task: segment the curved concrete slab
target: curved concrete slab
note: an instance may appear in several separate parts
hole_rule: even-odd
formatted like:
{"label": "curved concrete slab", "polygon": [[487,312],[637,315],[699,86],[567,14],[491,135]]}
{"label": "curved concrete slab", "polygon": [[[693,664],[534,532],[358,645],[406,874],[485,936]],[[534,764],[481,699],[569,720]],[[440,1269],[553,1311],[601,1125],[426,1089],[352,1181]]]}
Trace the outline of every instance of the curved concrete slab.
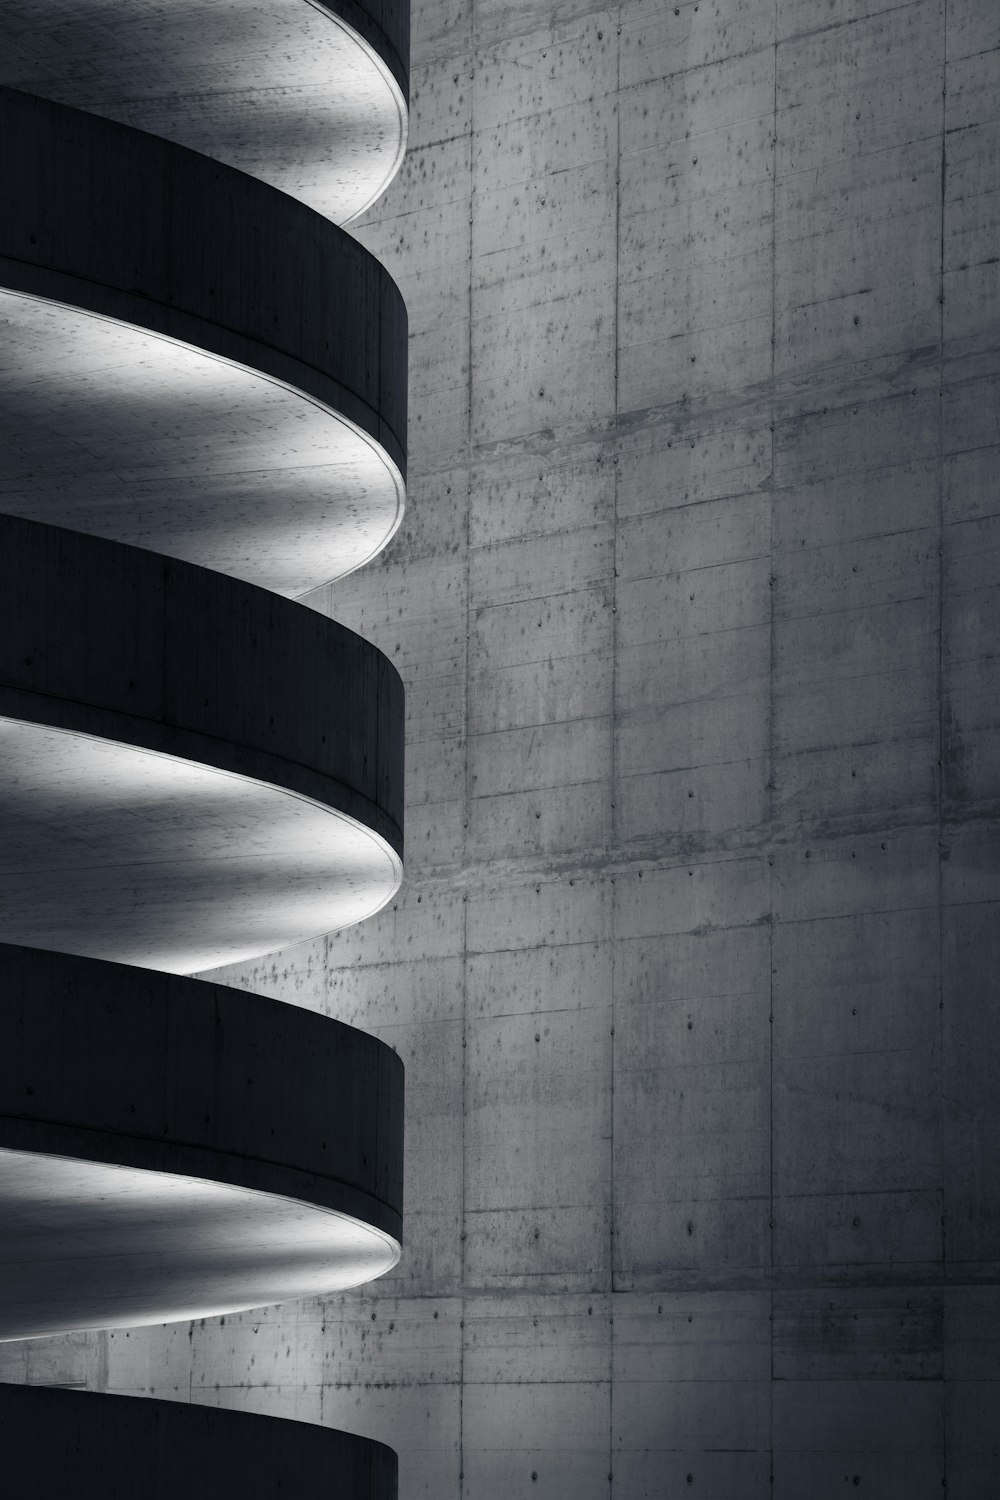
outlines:
{"label": "curved concrete slab", "polygon": [[358,215],[382,193],[397,171],[405,149],[410,7],[402,0],[195,0],[182,6],[136,0],[58,0],[41,7],[26,0],[8,0],[0,10],[0,82],[137,127],[211,155],[292,194],[340,224]]}
{"label": "curved concrete slab", "polygon": [[[0,1062],[0,1146],[22,1150],[30,1137],[51,1154],[192,1176],[300,1200],[357,1218],[398,1239],[402,1220],[403,1068],[394,1050],[369,1034],[307,1009],[204,980],[140,971],[128,966],[0,943],[0,990],[6,1027]],[[51,1043],[57,1034],[66,1044],[54,1054]]]}
{"label": "curved concrete slab", "polygon": [[[41,520],[89,524],[118,539],[148,543],[291,592],[303,592],[360,565],[384,546],[400,521],[405,461],[407,324],[401,295],[379,264],[351,237],[295,200],[208,158],[130,128],[8,89],[0,89],[0,283],[5,323],[0,369],[8,424],[17,432],[3,477],[4,507]],[[268,544],[253,562],[255,527],[294,556],[270,568]],[[124,460],[125,493],[94,456],[108,450]],[[67,477],[80,470],[81,485],[72,503],[66,500]],[[138,518],[126,515],[125,496],[142,502]],[[46,311],[30,299],[59,305]]]}
{"label": "curved concrete slab", "polygon": [[404,489],[401,473],[377,443],[328,408],[264,376],[175,341],[44,299],[0,291],[0,502],[4,511],[166,553],[296,598],[363,565],[385,547],[403,517]]}
{"label": "curved concrete slab", "polygon": [[403,1069],[393,1050],[364,1033],[306,1010],[213,984],[22,947],[0,945],[5,1044],[0,1060],[0,1339],[19,1338],[74,1328],[116,1326],[202,1316],[342,1289],[384,1273],[398,1258],[402,1203]]}
{"label": "curved concrete slab", "polygon": [[157,1500],[217,1500],[232,1494],[243,1500],[272,1500],[281,1495],[314,1497],[321,1500],[394,1500],[397,1494],[397,1455],[380,1443],[317,1425],[178,1402],[39,1387],[0,1385],[0,1450],[3,1454],[5,1487],[12,1496],[73,1496],[75,1500]]}
{"label": "curved concrete slab", "polygon": [[147,133],[11,89],[0,89],[0,286],[48,297],[183,341],[300,389],[346,417],[381,445],[401,469],[404,463],[407,323],[402,297],[385,269],[352,237],[296,200],[237,170]]}
{"label": "curved concrete slab", "polygon": [[364,826],[304,796],[188,761],[97,738],[0,718],[0,940],[38,945],[176,973],[192,973],[251,958],[360,921],[378,911],[398,888],[402,867],[388,844]]}
{"label": "curved concrete slab", "polygon": [[0,515],[0,938],[183,972],[235,961],[365,918],[391,898],[401,879],[403,768],[403,694],[398,675],[386,657],[351,631],[300,605],[198,567],[59,528]]}
{"label": "curved concrete slab", "polygon": [[34,1142],[23,1152],[0,1147],[0,1199],[4,1205],[0,1250],[0,1339],[9,1340],[91,1329],[128,1327],[222,1315],[361,1286],[389,1270],[398,1260],[399,1246],[392,1238],[356,1220],[300,1202],[174,1173],[117,1166],[43,1153]]}

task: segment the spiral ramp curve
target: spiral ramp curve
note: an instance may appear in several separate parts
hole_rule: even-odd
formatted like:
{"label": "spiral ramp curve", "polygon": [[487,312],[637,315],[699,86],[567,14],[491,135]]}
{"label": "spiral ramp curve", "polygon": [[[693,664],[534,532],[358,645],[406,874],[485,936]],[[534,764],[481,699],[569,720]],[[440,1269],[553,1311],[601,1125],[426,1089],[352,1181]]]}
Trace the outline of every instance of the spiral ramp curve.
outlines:
{"label": "spiral ramp curve", "polygon": [[[374,647],[298,600],[377,555],[399,526],[405,492],[406,312],[390,278],[344,229],[390,182],[405,149],[408,15],[404,0],[188,0],[61,0],[51,7],[6,0],[0,19],[0,911],[0,1340],[214,1315],[359,1285],[393,1266],[399,1254],[402,1201],[402,1068],[391,1048],[332,1019],[190,976],[365,919],[393,896],[402,875],[403,695],[395,669]],[[159,1401],[6,1385],[0,1392],[0,1456],[5,1494],[30,1496],[318,1495],[384,1500],[395,1493],[395,1456],[380,1444],[308,1425]]]}

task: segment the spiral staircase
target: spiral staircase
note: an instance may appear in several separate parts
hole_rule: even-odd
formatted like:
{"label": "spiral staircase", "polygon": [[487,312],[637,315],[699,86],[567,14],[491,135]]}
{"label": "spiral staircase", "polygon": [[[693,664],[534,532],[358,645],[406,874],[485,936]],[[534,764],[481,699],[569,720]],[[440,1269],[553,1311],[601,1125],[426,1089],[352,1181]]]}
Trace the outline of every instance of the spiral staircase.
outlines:
{"label": "spiral staircase", "polygon": [[[393,896],[402,875],[403,696],[396,670],[372,645],[297,600],[375,557],[400,523],[405,463],[406,313],[392,280],[342,227],[377,198],[396,172],[405,146],[408,12],[394,0],[59,0],[6,0],[0,11],[0,871],[0,1340],[209,1316],[356,1286],[388,1270],[399,1256],[402,1196],[402,1067],[390,1048],[330,1018],[190,976],[365,919]],[[8,1385],[0,1389],[0,1473],[10,1496],[268,1496],[303,1493],[380,1500],[395,1494],[395,1456],[379,1444],[309,1425],[150,1400]]]}

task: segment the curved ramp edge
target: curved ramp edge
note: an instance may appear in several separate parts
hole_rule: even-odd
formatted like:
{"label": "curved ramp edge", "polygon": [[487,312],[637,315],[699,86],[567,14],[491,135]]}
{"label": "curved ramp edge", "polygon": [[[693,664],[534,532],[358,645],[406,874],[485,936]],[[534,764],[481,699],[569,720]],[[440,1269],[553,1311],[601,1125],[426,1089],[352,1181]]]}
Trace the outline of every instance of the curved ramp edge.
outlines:
{"label": "curved ramp edge", "polygon": [[177,1402],[7,1384],[0,1385],[0,1452],[3,1456],[5,1486],[12,1496],[73,1496],[75,1500],[175,1500],[218,1500],[219,1495],[239,1495],[241,1500],[273,1500],[280,1495],[315,1497],[319,1500],[395,1500],[397,1480],[397,1456],[382,1443],[311,1424]]}
{"label": "curved ramp edge", "polygon": [[58,7],[40,7],[27,0],[9,0],[0,10],[0,82],[150,131],[213,156],[297,196],[340,224],[359,215],[386,190],[400,166],[406,142],[409,71],[409,7],[404,0],[203,0],[164,6],[152,0],[60,0]]}

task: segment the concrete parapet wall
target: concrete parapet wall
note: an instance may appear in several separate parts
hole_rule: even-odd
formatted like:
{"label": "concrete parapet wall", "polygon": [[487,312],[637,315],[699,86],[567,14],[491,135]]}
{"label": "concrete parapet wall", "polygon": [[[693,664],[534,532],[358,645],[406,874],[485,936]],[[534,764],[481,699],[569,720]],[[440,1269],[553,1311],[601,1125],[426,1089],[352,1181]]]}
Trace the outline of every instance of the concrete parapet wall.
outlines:
{"label": "concrete parapet wall", "polygon": [[152,1500],[173,1500],[180,1492],[196,1500],[215,1500],[220,1495],[234,1492],[251,1500],[268,1500],[282,1492],[315,1495],[318,1500],[390,1500],[396,1494],[396,1456],[389,1448],[346,1434],[283,1421],[259,1422],[244,1414],[202,1411],[166,1403],[141,1402],[127,1399],[89,1400],[75,1393],[0,1387],[0,1441],[9,1485],[15,1493],[41,1495],[71,1494],[81,1500],[131,1500],[140,1493]]}
{"label": "concrete parapet wall", "polygon": [[0,1147],[54,1154],[199,1177],[292,1198],[358,1217],[399,1239],[402,1213],[402,1064],[390,1047],[358,1030],[272,1000],[181,977],[6,944],[0,946],[0,969],[7,1040],[0,1058]]}
{"label": "concrete parapet wall", "polygon": [[152,552],[9,516],[0,516],[0,714],[195,761],[305,795],[364,824],[401,856],[403,805],[403,688],[397,671],[381,652],[347,628],[267,591]]}
{"label": "concrete parapet wall", "polygon": [[348,234],[299,202],[264,183],[185,148],[133,128],[8,88],[0,88],[0,190],[5,206],[0,234],[0,284],[127,322],[241,364],[313,396],[367,432],[405,472],[407,323],[403,301],[386,270]]}

